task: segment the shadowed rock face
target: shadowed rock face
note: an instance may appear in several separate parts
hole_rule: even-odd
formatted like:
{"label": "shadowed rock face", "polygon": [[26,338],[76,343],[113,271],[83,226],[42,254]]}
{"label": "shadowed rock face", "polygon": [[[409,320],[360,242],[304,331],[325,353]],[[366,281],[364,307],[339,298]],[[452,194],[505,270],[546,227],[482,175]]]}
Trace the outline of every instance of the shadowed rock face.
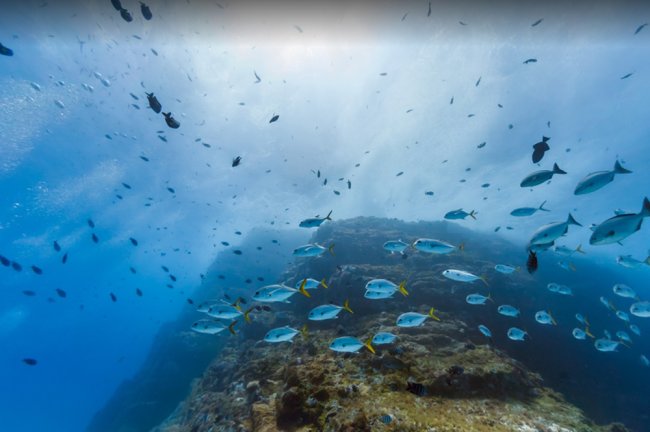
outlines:
{"label": "shadowed rock face", "polygon": [[[371,431],[386,427],[386,422],[402,431],[456,431],[460,430],[495,431],[538,430],[581,431],[618,430],[619,425],[597,427],[561,395],[544,386],[542,378],[504,352],[505,348],[523,358],[521,345],[506,342],[505,331],[511,322],[493,326],[495,345],[488,345],[475,326],[495,314],[494,307],[468,306],[464,300],[467,293],[491,290],[495,296],[515,302],[523,310],[534,307],[545,286],[543,264],[535,279],[523,271],[507,276],[494,272],[494,263],[524,265],[526,252],[491,235],[475,234],[449,223],[407,223],[370,217],[324,224],[311,239],[327,247],[333,242],[335,255],[296,260],[279,279],[291,285],[305,277],[326,278],[330,288],[311,291],[311,300],[296,294],[289,304],[272,304],[272,311],[253,312],[253,324],[243,326],[238,338],[231,338],[199,379],[194,382],[190,395],[156,431],[166,432],[185,431]],[[292,343],[268,344],[261,340],[268,329],[285,325],[300,328],[306,321],[307,313],[312,307],[329,302],[340,304],[347,298],[354,313],[341,312],[337,320],[310,322],[308,336],[297,335]],[[384,241],[400,239],[409,243],[419,237],[437,238],[456,244],[464,242],[466,251],[440,256],[407,250],[407,259],[382,250]],[[377,346],[375,355],[364,349],[356,354],[340,354],[327,349],[332,339],[345,335],[365,340],[379,331],[389,331],[399,336],[395,344]],[[365,281],[377,277],[407,282],[408,298],[398,293],[392,300],[374,301],[363,299]],[[428,320],[422,327],[402,328],[394,326],[397,314],[408,311],[426,312],[433,306],[442,322]],[[447,268],[458,268],[489,276],[489,289],[479,281],[471,284],[449,281],[440,274]]]}

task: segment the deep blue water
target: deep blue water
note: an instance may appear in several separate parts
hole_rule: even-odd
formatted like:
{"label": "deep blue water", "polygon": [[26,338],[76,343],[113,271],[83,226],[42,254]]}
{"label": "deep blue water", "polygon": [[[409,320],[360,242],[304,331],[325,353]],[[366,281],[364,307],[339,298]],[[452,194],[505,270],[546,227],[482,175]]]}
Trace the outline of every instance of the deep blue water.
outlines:
{"label": "deep blue water", "polygon": [[[517,346],[502,337],[508,325],[491,310],[476,312],[494,331],[496,343],[533,368],[558,369],[550,383],[561,388],[599,388],[615,402],[602,409],[604,421],[633,419],[636,430],[644,430],[642,412],[650,412],[647,401],[628,396],[648,389],[650,369],[641,365],[639,355],[650,356],[648,319],[632,317],[643,335],[617,353],[601,353],[570,336],[576,311],[588,316],[595,336],[625,328],[597,299],[603,294],[625,311],[631,302],[611,293],[613,283],[626,283],[648,300],[650,266],[632,270],[615,265],[616,256],[627,254],[645,260],[650,246],[648,222],[620,245],[589,246],[590,225],[603,222],[617,209],[638,213],[650,183],[648,111],[650,60],[650,9],[641,2],[564,5],[526,1],[489,7],[470,2],[451,7],[434,3],[432,16],[427,16],[428,1],[374,6],[319,3],[306,8],[229,3],[150,1],[155,18],[145,22],[135,2],[122,1],[135,19],[127,24],[107,1],[69,2],[9,1],[0,16],[0,42],[15,52],[0,59],[0,254],[23,265],[20,272],[0,266],[0,382],[0,423],[5,430],[82,430],[122,381],[131,378],[141,367],[159,327],[193,306],[187,303],[226,242],[236,248],[255,227],[293,231],[300,220],[332,210],[335,219],[374,216],[413,220],[441,220],[450,209],[477,210],[477,219],[456,222],[482,233],[492,233],[523,247],[536,227],[574,215],[584,227],[572,227],[560,243],[572,247],[582,244],[588,255],[575,261],[577,272],[560,270],[554,257],[542,256],[538,276],[574,287],[571,299],[540,291],[534,299],[557,316],[558,328],[541,328],[531,320],[534,309],[522,310],[532,340]],[[593,194],[574,196],[575,185],[589,172],[612,169],[617,158],[631,171]],[[519,187],[519,181],[534,170],[550,169],[556,161],[567,173],[532,189]],[[153,91],[182,124],[173,130],[146,105],[145,92]],[[517,219],[508,214],[515,207],[538,206],[545,199],[550,212]],[[539,165],[531,163],[532,144],[549,135],[551,149]],[[255,250],[245,250],[238,278],[255,265]],[[607,279],[585,269],[587,262],[612,270]],[[281,256],[299,245],[282,244]],[[230,166],[235,156],[242,156],[241,167]],[[34,367],[22,362],[26,357],[38,360]],[[494,289],[495,302],[508,302]],[[596,403],[576,396],[576,403]],[[63,251],[51,247],[56,239]],[[44,271],[35,275],[32,264]]]}

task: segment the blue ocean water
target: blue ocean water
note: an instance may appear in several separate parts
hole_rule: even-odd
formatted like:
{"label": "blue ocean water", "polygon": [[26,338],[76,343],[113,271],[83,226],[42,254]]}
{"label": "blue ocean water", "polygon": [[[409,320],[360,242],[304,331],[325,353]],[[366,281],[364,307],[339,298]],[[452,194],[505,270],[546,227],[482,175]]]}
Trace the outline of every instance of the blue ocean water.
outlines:
{"label": "blue ocean water", "polygon": [[[442,220],[448,211],[463,209],[477,215],[453,222],[478,232],[499,236],[521,248],[524,262],[526,244],[537,227],[574,216],[583,227],[572,226],[558,244],[585,249],[586,255],[570,257],[576,271],[560,269],[556,256],[541,252],[537,278],[555,280],[576,290],[571,302],[539,297],[559,320],[559,329],[541,327],[529,318],[530,344],[506,345],[507,324],[482,311],[499,345],[533,369],[558,370],[546,378],[579,406],[591,404],[587,382],[613,398],[601,421],[621,420],[642,431],[648,402],[631,397],[648,389],[650,368],[642,366],[640,356],[650,357],[648,320],[632,316],[642,335],[616,353],[599,353],[589,343],[572,339],[568,319],[578,311],[588,317],[597,337],[627,328],[598,301],[602,295],[628,313],[631,302],[612,293],[614,283],[626,283],[647,301],[650,266],[628,269],[616,264],[616,257],[629,255],[643,262],[650,253],[648,221],[620,244],[592,246],[590,226],[614,216],[617,209],[637,214],[650,193],[648,99],[650,11],[642,2],[565,5],[526,2],[490,7],[469,1],[454,7],[421,1],[371,6],[360,3],[265,6],[259,3],[152,2],[153,19],[143,19],[137,2],[121,1],[135,19],[127,23],[109,2],[9,2],[0,16],[0,42],[14,52],[0,57],[0,255],[23,266],[21,271],[1,266],[0,353],[0,422],[6,430],[83,430],[121,384],[141,371],[159,328],[195,306],[189,303],[210,266],[220,266],[219,253],[241,246],[254,229],[261,227],[308,241],[311,231],[295,233],[301,220],[333,210],[334,219],[373,216],[411,220]],[[238,271],[229,263],[227,278],[244,287],[249,274],[277,281],[298,242],[263,245],[277,256],[272,266],[255,258],[256,248],[244,249]],[[618,159],[632,174],[616,174],[612,182],[588,195],[573,195],[577,183],[592,171],[612,170]],[[550,170],[555,162],[566,172],[534,188],[520,188],[520,181],[535,170]],[[162,116],[148,108],[145,92],[153,92],[182,126],[170,129]],[[532,146],[547,135],[550,148],[538,165],[531,162]],[[509,215],[517,207],[538,207],[544,200],[549,211],[519,218]],[[231,161],[240,155],[242,164],[234,168]]]}

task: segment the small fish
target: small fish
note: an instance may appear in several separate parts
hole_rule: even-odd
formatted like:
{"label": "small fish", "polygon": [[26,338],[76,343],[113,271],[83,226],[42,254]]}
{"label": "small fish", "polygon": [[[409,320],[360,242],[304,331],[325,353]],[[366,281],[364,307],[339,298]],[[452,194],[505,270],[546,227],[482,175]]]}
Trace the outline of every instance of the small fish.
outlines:
{"label": "small fish", "polygon": [[261,78],[259,76],[256,72],[257,71],[254,71],[254,75],[256,79],[257,80],[253,83],[257,83],[261,82]]}
{"label": "small fish", "polygon": [[520,183],[520,187],[533,187],[541,184],[549,180],[556,174],[567,174],[566,172],[559,168],[559,166],[555,163],[552,170],[542,170],[534,172],[525,177]]}
{"label": "small fish", "polygon": [[449,103],[451,106],[454,102],[454,97],[452,96]]}
{"label": "small fish", "polygon": [[634,35],[635,35],[642,31],[648,24],[649,23],[645,23],[643,24],[638,27],[637,28],[634,33]]}
{"label": "small fish", "polygon": [[151,93],[146,93],[145,91],[149,105],[150,108],[156,113],[160,113],[162,108],[162,106],[153,92]]}
{"label": "small fish", "polygon": [[372,344],[377,345],[391,344],[392,343],[397,339],[397,336],[391,333],[387,332],[380,332],[374,335],[372,339]]}
{"label": "small fish", "polygon": [[624,284],[615,284],[613,287],[613,292],[620,297],[636,299],[638,302],[639,298],[634,290],[628,286]]}
{"label": "small fish", "polygon": [[273,115],[269,122],[269,123],[273,123],[277,121],[279,119],[279,115],[275,114],[277,115]]}
{"label": "small fish", "polygon": [[374,354],[375,351],[371,344],[371,339],[369,339],[365,342],[361,342],[359,339],[352,337],[347,336],[337,338],[332,341],[329,346],[330,349],[337,352],[352,353],[358,352],[362,348],[364,347]]}
{"label": "small fish", "polygon": [[502,264],[498,264],[494,266],[495,270],[503,274],[511,274],[519,269],[519,267],[514,267],[507,265]]}
{"label": "small fish", "polygon": [[151,20],[153,16],[149,6],[142,2],[140,2],[141,10],[141,12],[143,16],[146,20]]}
{"label": "small fish", "polygon": [[66,263],[68,259],[68,253],[65,253],[62,258],[61,260],[62,264],[66,264]]}
{"label": "small fish", "polygon": [[133,21],[133,17],[132,16],[128,10],[124,8],[123,8],[121,9],[120,10],[120,14],[123,19],[127,22],[131,22]]}
{"label": "small fish", "polygon": [[13,261],[11,261],[11,265],[12,269],[18,272],[22,271],[22,265],[17,262]]}
{"label": "small fish", "polygon": [[570,262],[562,260],[558,262],[558,266],[565,270],[570,271],[576,271],[576,269],[575,265],[571,262]]}
{"label": "small fish", "polygon": [[92,240],[94,243],[98,243],[99,241],[99,239],[96,234],[92,233],[92,237],[91,235]]}
{"label": "small fish", "polygon": [[242,316],[247,320],[245,321],[250,321],[249,315],[248,315],[251,309],[245,312],[242,312],[241,307],[235,302],[236,306],[231,305],[227,304],[220,304],[214,305],[208,308],[206,314],[212,317],[225,320],[233,320]]}
{"label": "small fish", "polygon": [[[321,286],[327,289],[328,287],[324,278],[323,279],[319,281],[311,278],[307,278],[305,279],[301,279],[296,283],[295,288],[299,289],[303,282],[305,282],[305,289],[308,290],[312,289],[316,289]],[[265,279],[258,276],[258,280],[262,281]]]}
{"label": "small fish", "polygon": [[136,288],[136,295],[140,297],[142,297],[143,293],[139,288]]}
{"label": "small fish", "polygon": [[405,243],[400,240],[394,241],[396,240],[390,240],[392,241],[388,241],[383,244],[383,249],[388,251],[392,253],[398,253],[403,254],[406,249],[407,249],[409,245]]}
{"label": "small fish", "polygon": [[528,336],[527,332],[525,332],[525,331],[515,327],[511,327],[507,332],[507,337],[512,340],[515,341],[524,341],[526,336]]}
{"label": "small fish", "polygon": [[254,301],[265,302],[288,302],[289,298],[299,292],[308,298],[312,296],[304,287],[306,283],[306,279],[304,279],[300,288],[296,289],[282,284],[271,285],[263,287],[256,291],[252,297]]}
{"label": "small fish", "polygon": [[400,327],[414,327],[418,326],[423,325],[427,318],[431,318],[437,321],[441,320],[434,314],[435,310],[434,308],[431,308],[428,314],[426,315],[414,312],[409,312],[399,315],[396,321],[396,325]]}
{"label": "small fish", "polygon": [[292,253],[293,256],[300,257],[313,257],[320,256],[327,251],[332,255],[334,255],[334,242],[328,247],[326,248],[315,243],[313,244],[309,244],[296,248]]}
{"label": "small fish", "polygon": [[485,141],[483,142],[478,145],[477,146],[478,149],[480,149],[486,146],[486,142]]}
{"label": "small fish", "polygon": [[520,313],[519,309],[510,305],[500,305],[497,309],[498,313],[505,316],[512,317],[518,317]]}
{"label": "small fish", "polygon": [[114,302],[118,301],[117,300],[117,298],[114,293],[111,292],[110,295],[111,300]]}
{"label": "small fish", "polygon": [[534,150],[532,155],[532,159],[533,163],[537,163],[541,161],[544,156],[545,152],[550,149],[548,142],[550,139],[549,137],[543,136],[541,141],[533,145]]}
{"label": "small fish", "polygon": [[2,55],[9,56],[13,56],[14,53],[13,50],[7,47],[0,43],[0,54]]}
{"label": "small fish", "polygon": [[5,266],[8,267],[11,265],[11,261],[7,258],[1,255],[0,256],[0,263]]}
{"label": "small fish", "polygon": [[482,324],[478,326],[479,331],[485,336],[489,338],[492,338],[492,333],[488,327]]}
{"label": "small fish", "polygon": [[371,291],[385,293],[390,293],[391,295],[397,291],[399,291],[402,295],[406,296],[410,295],[406,289],[406,281],[403,281],[398,285],[391,281],[384,279],[371,279],[365,286],[366,291]]}
{"label": "small fish", "polygon": [[234,327],[237,321],[233,321],[228,325],[227,325],[219,321],[204,319],[192,323],[191,328],[192,330],[199,333],[214,335],[214,334],[218,334],[227,329],[234,335],[235,334]]}
{"label": "small fish", "polygon": [[236,167],[240,165],[241,163],[241,156],[236,156],[238,157],[233,158],[231,166],[234,167]]}
{"label": "small fish", "polygon": [[620,80],[626,79],[632,76],[633,74],[634,73],[629,73],[623,76],[619,78],[622,79]]}
{"label": "small fish", "polygon": [[424,396],[428,393],[426,388],[423,384],[415,382],[409,381],[407,381],[407,386],[406,390],[409,392],[418,396]]}
{"label": "small fish", "polygon": [[90,219],[89,220],[88,218],[87,223],[90,228],[95,228],[95,223]]}
{"label": "small fish", "polygon": [[381,416],[380,416],[378,420],[384,424],[388,425],[392,423],[395,419],[395,417],[391,414],[385,414]]}
{"label": "small fish", "polygon": [[479,77],[475,84],[475,87],[478,87],[481,81],[482,77]]}
{"label": "small fish", "polygon": [[351,181],[349,180],[347,180],[347,183],[348,189],[351,189]]}
{"label": "small fish", "polygon": [[640,355],[640,360],[642,365],[646,367],[650,367],[650,360],[644,355]]}
{"label": "small fish", "polygon": [[36,359],[30,358],[24,358],[22,359],[23,363],[24,363],[30,366],[34,366],[37,365],[38,361]]}
{"label": "small fish", "polygon": [[164,115],[166,123],[170,128],[176,129],[180,127],[180,123],[173,117],[171,112],[165,113],[161,113]]}
{"label": "small fish", "polygon": [[598,190],[613,181],[615,174],[625,174],[632,173],[632,171],[626,169],[621,166],[618,160],[616,160],[613,171],[599,171],[591,173],[581,180],[576,187],[574,191],[574,195],[582,195],[594,192]]}
{"label": "small fish", "polygon": [[595,227],[589,241],[591,245],[602,245],[620,242],[640,229],[644,218],[650,216],[650,202],[648,198],[644,198],[642,209],[638,214],[624,214],[615,216],[603,222]]}
{"label": "small fish", "polygon": [[31,297],[36,295],[36,293],[34,291],[30,290],[23,290],[22,293],[26,296]]}
{"label": "small fish", "polygon": [[175,189],[171,187],[168,187],[166,188],[170,193],[175,194]]}
{"label": "small fish", "polygon": [[427,17],[430,17],[432,12],[431,3],[431,1],[429,1],[428,4],[428,8]]}
{"label": "small fish", "polygon": [[630,319],[629,315],[626,312],[619,310],[615,313],[618,318],[627,323],[629,323]]}
{"label": "small fish", "polygon": [[543,18],[542,18],[540,19],[539,19],[532,24],[531,23],[531,27],[534,27],[540,24],[543,20]]}
{"label": "small fish", "polygon": [[432,191],[427,191],[426,190],[425,195],[429,196],[433,196],[434,194],[434,192]]}
{"label": "small fish", "polygon": [[43,273],[42,269],[39,268],[39,267],[32,265],[31,268],[34,273],[38,275],[42,275]]}
{"label": "small fish", "polygon": [[612,352],[616,351],[620,343],[609,339],[601,338],[602,339],[597,339],[594,343],[595,348],[599,351],[604,352]]}
{"label": "small fish", "polygon": [[541,324],[548,325],[557,325],[557,323],[553,317],[550,313],[550,312],[543,310],[539,311],[537,311],[534,316],[536,321]]}
{"label": "small fish", "polygon": [[602,304],[608,309],[612,311],[616,311],[616,307],[606,298],[607,297],[601,296],[599,300],[600,300],[601,304]]}
{"label": "small fish", "polygon": [[67,297],[67,293],[63,290],[59,288],[58,288],[55,290],[58,296],[62,298],[66,298]]}
{"label": "small fish", "polygon": [[471,305],[485,305],[487,300],[492,300],[489,294],[487,297],[477,293],[473,293],[475,294],[470,294],[466,296],[466,302]]}
{"label": "small fish", "polygon": [[575,316],[578,321],[584,325],[588,327],[590,325],[588,321],[582,314],[578,313],[576,313]]}
{"label": "small fish", "polygon": [[456,220],[460,219],[464,220],[469,215],[472,219],[476,220],[475,214],[476,214],[475,210],[473,210],[469,213],[468,213],[461,209],[456,210],[450,211],[445,214],[444,218],[450,220]]}
{"label": "small fish", "polygon": [[59,108],[64,109],[65,107],[64,103],[63,102],[59,100],[55,100],[55,103]]}
{"label": "small fish", "polygon": [[515,209],[510,212],[511,216],[521,217],[530,216],[537,212],[538,211],[551,211],[543,207],[543,206],[546,202],[545,200],[538,208],[528,207],[524,207]]}
{"label": "small fish", "polygon": [[119,12],[122,8],[122,6],[120,0],[111,0],[111,3],[115,9]]}
{"label": "small fish", "polygon": [[634,324],[629,324],[629,328],[630,330],[631,331],[638,336],[641,336],[641,332],[638,326]]}
{"label": "small fish", "polygon": [[574,328],[572,332],[572,334],[575,339],[582,340],[586,340],[587,336],[588,336],[587,332],[579,328]]}
{"label": "small fish", "polygon": [[[562,222],[555,222],[548,224],[542,226],[535,231],[529,243],[530,245],[547,244],[551,243],[567,233],[569,225],[583,226],[576,221],[570,213],[569,213],[566,221]],[[649,201],[648,211],[650,215],[650,203]]]}
{"label": "small fish", "polygon": [[635,303],[630,306],[630,313],[638,317],[646,318],[650,318],[650,301],[641,301]]}
{"label": "small fish", "polygon": [[311,228],[318,227],[325,221],[327,220],[332,221],[331,217],[332,211],[331,209],[330,212],[323,218],[314,217],[316,218],[310,218],[303,220],[299,223],[299,227],[307,228]]}
{"label": "small fish", "polygon": [[339,306],[331,304],[318,306],[310,311],[308,315],[309,320],[319,321],[333,319],[337,318],[341,310],[345,310],[352,314],[353,312],[349,306],[349,302],[347,299],[342,306]]}
{"label": "small fish", "polygon": [[437,254],[447,254],[453,251],[457,250],[464,251],[464,244],[462,244],[455,246],[449,243],[436,239],[420,238],[413,243],[413,247],[417,250],[423,252]]}
{"label": "small fish", "polygon": [[244,253],[241,250],[237,249],[232,251],[234,252],[233,253],[236,255],[241,255]]}
{"label": "small fish", "polygon": [[461,270],[451,269],[447,269],[442,272],[442,275],[447,278],[455,281],[471,283],[475,281],[481,279],[486,286],[488,285],[486,278],[483,276],[477,276],[469,272]]}
{"label": "small fish", "polygon": [[650,266],[650,255],[643,261],[638,260],[634,258],[630,255],[617,256],[616,260],[617,264],[627,268],[639,268],[645,265]]}
{"label": "small fish", "polygon": [[553,252],[559,255],[566,256],[570,257],[576,253],[585,254],[581,247],[580,243],[575,249],[571,249],[563,245],[553,247]]}
{"label": "small fish", "polygon": [[526,60],[522,63],[524,64],[535,63],[537,62],[537,59],[535,58],[530,58]]}

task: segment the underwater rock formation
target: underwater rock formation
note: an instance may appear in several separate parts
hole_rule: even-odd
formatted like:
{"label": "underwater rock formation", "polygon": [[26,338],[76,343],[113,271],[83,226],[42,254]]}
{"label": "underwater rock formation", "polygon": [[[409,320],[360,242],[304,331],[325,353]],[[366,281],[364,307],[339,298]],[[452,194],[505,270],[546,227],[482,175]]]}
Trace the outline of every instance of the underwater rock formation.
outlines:
{"label": "underwater rock formation", "polygon": [[[485,339],[475,328],[481,311],[469,308],[464,300],[468,285],[444,279],[440,272],[447,268],[461,268],[469,263],[476,274],[492,274],[491,287],[530,303],[540,294],[531,292],[522,295],[522,288],[539,283],[523,271],[504,277],[490,271],[496,262],[510,263],[508,259],[526,254],[494,236],[471,233],[451,223],[407,223],[375,218],[359,218],[325,224],[316,232],[312,240],[323,245],[335,244],[335,256],[296,260],[279,279],[292,285],[306,277],[327,279],[329,288],[313,291],[310,300],[297,294],[290,304],[273,304],[272,310],[253,313],[251,325],[240,324],[238,336],[224,336],[226,344],[201,377],[193,382],[191,393],[169,418],[154,430],[158,432],[275,431],[443,431],[541,431],[575,432],[627,430],[621,425],[597,426],[559,393],[546,386],[543,378]],[[465,241],[465,252],[434,256],[416,253],[390,255],[380,247],[387,240],[403,239],[411,241],[419,237],[441,238],[456,244]],[[376,355],[365,350],[352,354],[336,353],[327,348],[334,338],[346,335],[365,340],[380,331],[392,332],[399,337],[393,344],[376,346]],[[407,280],[408,298],[398,294],[391,300],[374,301],[363,299],[365,282],[377,276],[395,281]],[[307,321],[307,311],[314,306],[328,302],[342,304],[348,298],[354,314],[342,313],[337,320]],[[286,325],[299,328],[306,323],[310,326],[307,335],[297,335],[291,343],[268,344],[261,339],[269,329]],[[410,311],[426,312],[433,306],[441,322],[427,321],[422,327],[406,328],[396,327],[395,319],[399,313]]]}

